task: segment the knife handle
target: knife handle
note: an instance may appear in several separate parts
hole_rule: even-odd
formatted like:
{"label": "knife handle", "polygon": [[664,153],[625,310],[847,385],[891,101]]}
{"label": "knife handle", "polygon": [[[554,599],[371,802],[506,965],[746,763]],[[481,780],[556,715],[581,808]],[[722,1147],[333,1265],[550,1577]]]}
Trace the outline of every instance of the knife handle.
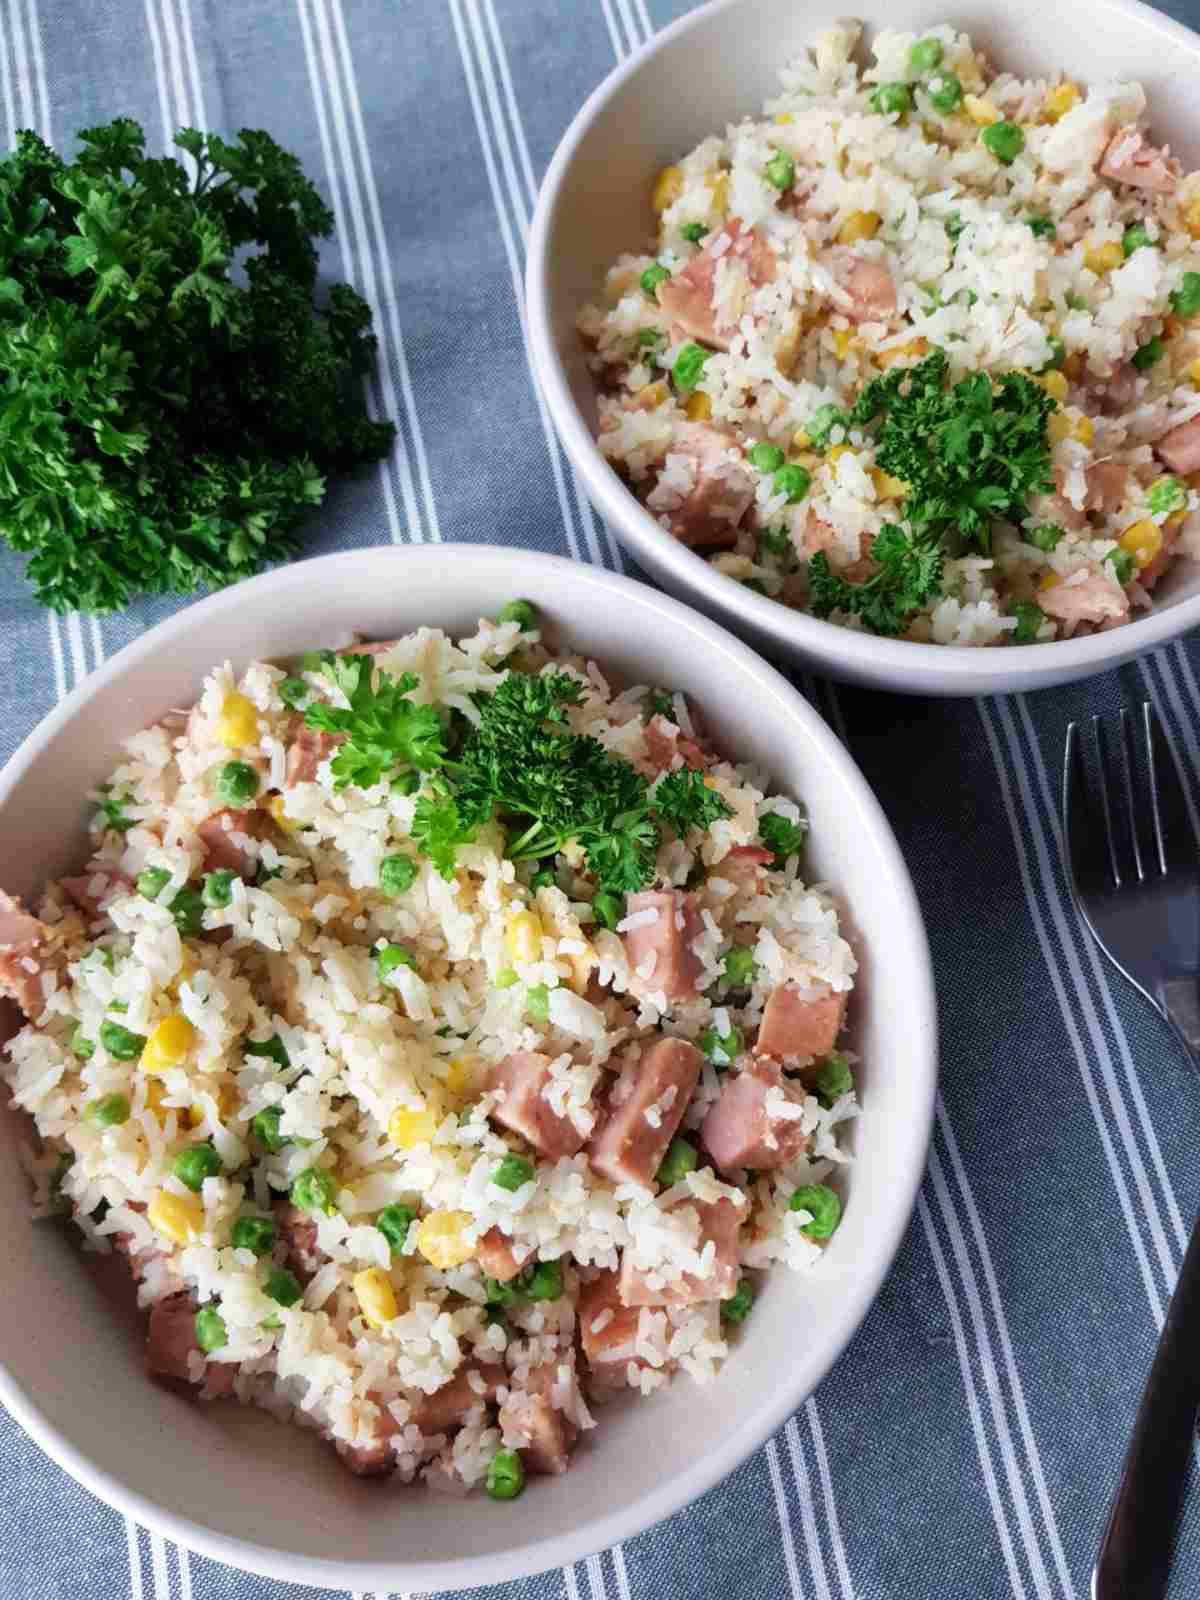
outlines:
{"label": "knife handle", "polygon": [[1161,1600],[1166,1592],[1179,1509],[1188,1472],[1200,1391],[1200,1218],[1191,1235],[1144,1392],[1093,1576],[1093,1600]]}

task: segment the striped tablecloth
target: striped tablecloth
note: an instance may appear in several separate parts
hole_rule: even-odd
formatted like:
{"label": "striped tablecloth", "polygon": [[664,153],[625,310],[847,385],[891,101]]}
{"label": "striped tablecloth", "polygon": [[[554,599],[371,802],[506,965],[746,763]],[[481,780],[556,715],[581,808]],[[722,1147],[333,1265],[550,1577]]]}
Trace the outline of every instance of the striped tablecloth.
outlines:
{"label": "striped tablecloth", "polygon": [[[984,1600],[1086,1596],[1095,1543],[1200,1189],[1200,1085],[1156,1019],[1101,963],[1073,917],[1057,861],[1053,797],[1067,719],[1148,695],[1199,776],[1200,646],[1187,641],[1102,680],[1021,701],[925,702],[805,685],[849,745],[888,810],[917,880],[932,938],[943,1008],[944,1074],[929,1172],[899,1261],[856,1339],[819,1391],[759,1454],[702,1500],[664,1525],[576,1567],[492,1590],[496,1600]],[[266,125],[330,196],[338,227],[325,264],[372,300],[382,356],[373,402],[400,430],[392,459],[337,494],[308,537],[310,553],[387,540],[503,540],[610,562],[616,557],[577,498],[529,374],[519,304],[523,251],[538,178],[576,107],[610,67],[686,6],[677,0],[0,0],[0,133],[29,125],[57,144],[119,112],[139,118],[156,144],[182,124],[225,130]],[[281,1600],[291,1587],[239,1574],[151,1538],[75,1486],[0,1411],[0,1595],[3,1600]],[[71,685],[169,609],[156,602],[103,622],[48,618],[31,600],[15,557],[0,555],[0,750],[6,756]],[[1194,1595],[1200,1582],[1200,1506],[1187,1517],[1173,1596]],[[1200,25],[1200,0],[1175,0],[1170,9]]]}

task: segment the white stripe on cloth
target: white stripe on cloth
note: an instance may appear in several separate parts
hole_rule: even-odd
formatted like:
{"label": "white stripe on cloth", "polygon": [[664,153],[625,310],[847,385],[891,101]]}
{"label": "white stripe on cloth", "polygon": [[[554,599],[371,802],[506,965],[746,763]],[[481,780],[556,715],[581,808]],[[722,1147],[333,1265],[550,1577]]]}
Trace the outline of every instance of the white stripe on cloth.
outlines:
{"label": "white stripe on cloth", "polygon": [[826,1512],[826,1520],[843,1600],[854,1600],[854,1590],[835,1500],[831,1472],[818,1408],[814,1399],[810,1397],[803,1409],[812,1437],[814,1454]]}
{"label": "white stripe on cloth", "polygon": [[786,1443],[796,1491],[796,1497],[814,1591],[817,1600],[833,1600],[831,1589],[825,1569],[820,1536],[815,1513],[811,1481],[795,1415],[785,1425],[783,1436]]}

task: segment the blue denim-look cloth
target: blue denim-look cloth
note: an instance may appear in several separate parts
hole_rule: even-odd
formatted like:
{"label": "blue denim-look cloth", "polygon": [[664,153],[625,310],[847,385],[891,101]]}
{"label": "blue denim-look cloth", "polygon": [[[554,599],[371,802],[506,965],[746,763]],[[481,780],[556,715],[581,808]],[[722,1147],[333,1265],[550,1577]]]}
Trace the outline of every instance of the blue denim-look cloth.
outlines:
{"label": "blue denim-look cloth", "polygon": [[[1053,794],[1067,719],[1150,695],[1178,747],[1199,771],[1200,645],[1186,640],[1114,675],[1026,701],[910,701],[807,683],[805,688],[846,739],[887,809],[916,878],[933,940],[945,1026],[943,1084],[929,1173],[897,1264],[853,1344],[819,1390],[760,1453],[690,1509],[580,1566],[485,1592],[508,1600],[1083,1600],[1104,1513],[1200,1189],[1197,1088],[1190,1069],[1148,1010],[1101,966],[1072,916],[1057,861]],[[400,425],[393,459],[336,492],[307,537],[310,554],[393,539],[496,540],[566,551],[594,524],[561,488],[561,456],[541,419],[522,342],[517,293],[535,186],[569,118],[614,63],[686,7],[686,0],[180,0],[0,0],[0,136],[30,125],[58,144],[119,112],[139,118],[157,145],[173,127],[267,126],[330,195],[339,223],[324,266],[356,283],[374,302],[382,358],[373,401]],[[79,1489],[0,1412],[0,1600],[280,1600],[292,1587],[244,1575],[152,1539]],[[0,751],[5,757],[79,677],[172,608],[152,601],[100,624],[48,617],[32,600],[15,557],[0,553]],[[1186,1516],[1172,1596],[1194,1595],[1200,1586],[1200,1506]],[[1173,0],[1174,13],[1200,24],[1200,0]]]}

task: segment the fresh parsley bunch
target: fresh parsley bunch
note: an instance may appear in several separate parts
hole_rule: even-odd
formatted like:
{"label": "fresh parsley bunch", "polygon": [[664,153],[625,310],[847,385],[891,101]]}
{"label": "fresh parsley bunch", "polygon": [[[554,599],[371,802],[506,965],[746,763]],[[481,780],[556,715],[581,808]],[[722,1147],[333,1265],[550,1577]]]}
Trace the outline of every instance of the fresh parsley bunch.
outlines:
{"label": "fresh parsley bunch", "polygon": [[316,307],[317,240],[331,233],[332,217],[292,156],[261,131],[244,130],[235,142],[184,128],[175,142],[193,160],[194,178],[178,160],[146,157],[142,129],[128,118],[82,132],[80,152],[69,164],[27,130],[0,168],[0,527],[13,548],[29,554],[28,574],[41,601],[56,610],[114,611],[140,592],[185,592],[238,580],[294,552],[294,527],[324,497],[326,477],[376,459],[388,451],[395,430],[366,416],[359,383],[374,349],[368,306],[348,285],[333,285],[321,310]]}

